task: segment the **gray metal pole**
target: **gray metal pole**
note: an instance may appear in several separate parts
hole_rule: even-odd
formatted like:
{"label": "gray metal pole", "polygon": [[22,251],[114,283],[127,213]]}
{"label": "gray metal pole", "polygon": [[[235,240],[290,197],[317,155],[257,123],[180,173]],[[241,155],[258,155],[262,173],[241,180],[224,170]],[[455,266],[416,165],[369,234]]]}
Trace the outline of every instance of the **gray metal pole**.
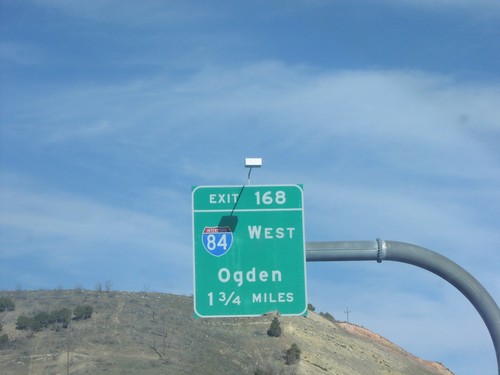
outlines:
{"label": "gray metal pole", "polygon": [[500,310],[492,297],[480,283],[470,274],[461,267],[447,258],[428,249],[407,243],[377,239],[376,241],[315,242],[306,242],[306,261],[355,261],[374,260],[380,263],[384,260],[401,262],[414,265],[427,270],[441,277],[457,288],[472,304],[476,309],[486,325],[494,344],[497,361],[497,368],[500,375]]}

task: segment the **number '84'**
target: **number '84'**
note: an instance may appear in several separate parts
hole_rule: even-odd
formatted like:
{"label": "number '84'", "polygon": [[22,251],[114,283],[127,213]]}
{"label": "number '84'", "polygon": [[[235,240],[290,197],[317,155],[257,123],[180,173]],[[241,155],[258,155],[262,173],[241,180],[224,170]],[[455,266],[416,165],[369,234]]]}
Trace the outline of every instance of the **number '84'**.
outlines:
{"label": "number '84'", "polygon": [[213,251],[217,248],[222,248],[225,250],[227,250],[228,245],[226,237],[226,234],[219,235],[217,236],[213,234],[211,234],[207,236],[206,241],[206,246],[209,251]]}

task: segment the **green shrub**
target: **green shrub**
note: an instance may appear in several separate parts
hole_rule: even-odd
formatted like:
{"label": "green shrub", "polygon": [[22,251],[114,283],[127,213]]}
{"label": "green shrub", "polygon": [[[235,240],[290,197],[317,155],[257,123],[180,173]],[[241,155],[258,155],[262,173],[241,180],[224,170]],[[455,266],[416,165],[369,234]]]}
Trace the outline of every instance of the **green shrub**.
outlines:
{"label": "green shrub", "polygon": [[295,343],[293,343],[291,347],[286,351],[285,360],[287,365],[291,365],[296,363],[300,361],[300,357],[301,351]]}
{"label": "green shrub", "polygon": [[[58,331],[60,327],[67,328],[73,314],[69,308],[63,308],[53,311],[49,314],[43,311],[37,312],[32,318],[25,315],[19,315],[16,324],[16,329],[21,330],[30,330],[34,332],[40,331],[49,326],[50,325]],[[82,320],[89,319],[93,312],[93,308],[88,305],[80,305],[74,310],[75,320]]]}
{"label": "green shrub", "polygon": [[310,304],[312,303],[308,303],[308,309],[309,311],[313,311],[314,313],[315,309],[314,305]]}
{"label": "green shrub", "polygon": [[46,312],[41,311],[43,312],[38,312],[33,318],[36,323],[37,327],[38,327],[41,329],[45,328],[48,326],[49,322],[49,314]]}
{"label": "green shrub", "polygon": [[92,306],[88,305],[78,305],[74,310],[75,319],[78,320],[83,320],[88,319],[92,316],[93,310]]}
{"label": "green shrub", "polygon": [[50,314],[49,318],[49,322],[50,324],[61,323],[64,328],[68,328],[67,327],[71,319],[72,313],[71,309],[66,308],[62,308],[62,309],[52,311]]}
{"label": "green shrub", "polygon": [[28,329],[30,329],[35,332],[37,332],[42,331],[45,326],[42,320],[39,320],[34,317],[30,319]]}
{"label": "green shrub", "polygon": [[280,323],[277,317],[274,317],[269,329],[267,332],[268,336],[275,337],[280,337],[282,332],[280,325]]}
{"label": "green shrub", "polygon": [[24,330],[29,328],[31,324],[31,319],[28,317],[24,315],[19,315],[16,322],[16,329],[20,330]]}
{"label": "green shrub", "polygon": [[31,330],[37,332],[37,331],[41,331],[44,327],[44,325],[43,320],[32,317],[31,318],[24,315],[20,315],[17,320],[16,323],[16,329],[21,330]]}
{"label": "green shrub", "polygon": [[11,311],[15,310],[15,305],[13,301],[8,297],[2,297],[4,296],[0,297],[0,312],[7,311]]}

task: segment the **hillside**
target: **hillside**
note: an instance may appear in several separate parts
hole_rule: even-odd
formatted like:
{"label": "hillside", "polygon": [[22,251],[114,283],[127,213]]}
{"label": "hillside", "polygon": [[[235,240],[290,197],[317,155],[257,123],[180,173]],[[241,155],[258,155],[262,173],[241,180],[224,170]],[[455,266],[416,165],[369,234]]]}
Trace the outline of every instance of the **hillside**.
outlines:
{"label": "hillside", "polygon": [[[15,302],[15,310],[0,312],[0,321],[4,327],[0,334],[8,333],[9,343],[0,350],[0,367],[2,374],[135,374],[255,374],[295,374],[299,375],[326,374],[420,374],[424,375],[451,374],[443,365],[419,359],[378,335],[364,328],[350,324],[330,321],[317,314],[311,312],[308,317],[279,317],[283,334],[279,337],[268,337],[267,332],[274,315],[255,318],[193,319],[192,297],[155,293],[110,292],[57,290],[53,291],[32,291],[0,292],[0,296],[9,297]],[[16,330],[17,317],[22,314],[30,316],[39,311],[51,311],[64,308],[73,308],[83,304],[92,306],[94,312],[89,320],[71,321],[69,328],[51,326],[33,334],[26,330]],[[294,342],[302,350],[299,364],[286,365],[283,354]]]}

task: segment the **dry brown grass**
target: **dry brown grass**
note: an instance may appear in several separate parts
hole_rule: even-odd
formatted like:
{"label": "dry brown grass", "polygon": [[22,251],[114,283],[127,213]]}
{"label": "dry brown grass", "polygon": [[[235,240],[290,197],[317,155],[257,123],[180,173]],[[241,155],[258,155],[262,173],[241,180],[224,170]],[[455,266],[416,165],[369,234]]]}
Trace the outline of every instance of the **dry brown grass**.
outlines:
{"label": "dry brown grass", "polygon": [[[419,374],[425,375],[450,374],[443,366],[420,360],[393,344],[367,330],[329,321],[312,312],[308,317],[279,317],[283,333],[280,338],[268,337],[267,332],[274,315],[255,318],[193,319],[192,298],[170,294],[55,290],[51,291],[24,291],[0,293],[13,299],[16,305],[15,311],[0,313],[3,329],[11,340],[7,348],[0,350],[0,368],[3,374],[66,374],[69,366],[69,374],[135,374],[253,374],[257,368],[267,374]],[[69,329],[46,329],[30,338],[27,332],[14,329],[17,316],[43,310],[49,311],[66,307],[73,308],[81,304],[90,304],[95,311],[90,320],[72,322]],[[302,352],[300,362],[292,366],[285,365],[284,352],[295,342]]]}

